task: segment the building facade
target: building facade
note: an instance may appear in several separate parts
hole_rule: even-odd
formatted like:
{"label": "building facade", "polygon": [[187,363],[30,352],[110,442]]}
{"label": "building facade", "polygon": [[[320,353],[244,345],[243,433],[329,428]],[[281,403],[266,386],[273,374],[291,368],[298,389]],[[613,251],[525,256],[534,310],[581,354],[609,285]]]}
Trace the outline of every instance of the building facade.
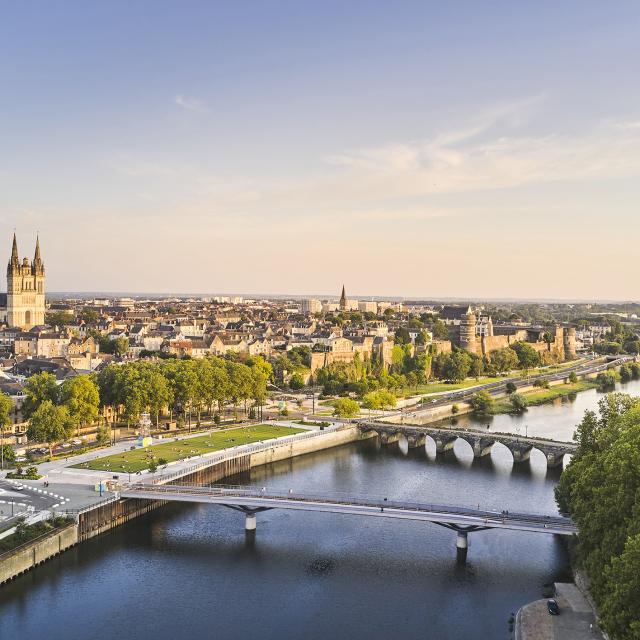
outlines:
{"label": "building facade", "polygon": [[31,262],[25,257],[21,262],[18,254],[17,241],[14,233],[11,257],[7,269],[7,289],[6,320],[9,327],[18,327],[26,331],[35,326],[44,324],[45,316],[45,269],[40,250],[39,239],[37,239],[34,258]]}

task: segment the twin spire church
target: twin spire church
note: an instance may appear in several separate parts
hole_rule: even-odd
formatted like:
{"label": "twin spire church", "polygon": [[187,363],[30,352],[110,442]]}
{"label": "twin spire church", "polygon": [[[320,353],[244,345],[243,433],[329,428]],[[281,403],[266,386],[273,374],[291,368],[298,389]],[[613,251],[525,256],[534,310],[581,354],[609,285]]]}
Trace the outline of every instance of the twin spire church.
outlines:
{"label": "twin spire church", "polygon": [[16,237],[14,233],[11,257],[7,267],[7,283],[6,308],[0,310],[0,316],[4,318],[9,327],[15,327],[27,330],[35,326],[44,324],[45,310],[45,270],[40,251],[39,239],[36,240],[35,254],[31,262],[26,256],[20,262]]}

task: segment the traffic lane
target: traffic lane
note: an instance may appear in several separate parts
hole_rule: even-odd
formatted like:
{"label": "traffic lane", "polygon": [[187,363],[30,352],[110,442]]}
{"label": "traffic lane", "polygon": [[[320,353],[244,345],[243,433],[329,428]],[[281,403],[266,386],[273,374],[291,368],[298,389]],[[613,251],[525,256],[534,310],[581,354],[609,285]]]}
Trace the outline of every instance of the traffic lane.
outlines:
{"label": "traffic lane", "polygon": [[24,485],[22,489],[16,488],[23,483],[13,483],[6,480],[0,480],[0,505],[13,503],[18,504],[23,504],[27,507],[32,506],[35,511],[45,510],[61,502],[61,498],[59,497],[35,491],[35,490]]}

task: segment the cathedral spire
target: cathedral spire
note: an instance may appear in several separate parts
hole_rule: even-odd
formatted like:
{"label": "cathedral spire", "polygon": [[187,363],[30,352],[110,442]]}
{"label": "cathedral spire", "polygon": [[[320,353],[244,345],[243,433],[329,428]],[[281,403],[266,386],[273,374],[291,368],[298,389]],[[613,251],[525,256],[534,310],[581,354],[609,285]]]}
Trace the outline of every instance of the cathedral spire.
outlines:
{"label": "cathedral spire", "polygon": [[339,305],[341,310],[346,310],[347,306],[347,304],[346,293],[344,284],[343,284],[341,296]]}
{"label": "cathedral spire", "polygon": [[34,262],[41,262],[41,255],[39,241],[39,236],[37,236],[36,245],[35,251]]}
{"label": "cathedral spire", "polygon": [[18,266],[19,262],[18,250],[17,245],[17,241],[15,232],[14,231],[13,238],[12,250],[11,259],[11,263],[16,265],[14,266]]}

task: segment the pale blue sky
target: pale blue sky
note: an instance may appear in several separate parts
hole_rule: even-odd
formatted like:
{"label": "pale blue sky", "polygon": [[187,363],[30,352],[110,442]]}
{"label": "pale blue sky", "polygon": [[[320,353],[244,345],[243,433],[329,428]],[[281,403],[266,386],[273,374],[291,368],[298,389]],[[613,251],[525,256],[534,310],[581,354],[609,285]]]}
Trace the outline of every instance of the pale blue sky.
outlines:
{"label": "pale blue sky", "polygon": [[344,280],[351,294],[424,296],[638,298],[636,247],[640,223],[640,7],[637,2],[212,2],[0,2],[0,227],[8,259],[11,231],[17,227],[21,253],[32,253],[36,230],[40,231],[51,290],[336,293]]}

